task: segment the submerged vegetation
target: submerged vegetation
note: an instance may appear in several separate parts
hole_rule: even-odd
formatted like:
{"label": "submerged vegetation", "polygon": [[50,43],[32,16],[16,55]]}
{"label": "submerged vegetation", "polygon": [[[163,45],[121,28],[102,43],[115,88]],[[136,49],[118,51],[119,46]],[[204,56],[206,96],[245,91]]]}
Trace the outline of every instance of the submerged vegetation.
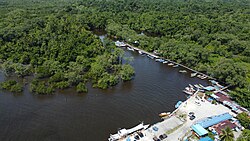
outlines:
{"label": "submerged vegetation", "polygon": [[[93,85],[93,86],[104,89],[115,85],[121,80],[127,81],[132,79],[134,72],[133,68],[128,64],[122,64],[122,59],[124,52],[122,49],[117,48],[107,40],[105,48],[100,40],[100,39],[89,30],[89,26],[84,23],[85,19],[79,14],[75,14],[68,11],[68,7],[61,6],[49,7],[38,5],[38,8],[34,3],[34,7],[30,8],[18,5],[13,9],[7,12],[9,8],[12,9],[11,4],[6,3],[6,5],[1,7],[2,12],[5,7],[5,11],[3,15],[1,11],[0,28],[0,51],[1,69],[7,76],[16,75],[22,78],[32,75],[34,78],[30,84],[30,90],[37,94],[52,94],[57,89],[63,89],[76,86],[77,92],[87,92],[87,88],[85,85],[90,79]],[[21,86],[15,81],[6,81],[1,84],[1,88],[15,92],[21,92]]]}
{"label": "submerged vegetation", "polygon": [[[90,31],[96,29],[106,30],[107,34],[111,37],[119,40],[123,40],[138,47],[148,51],[152,51],[157,50],[161,56],[206,73],[233,87],[231,95],[238,103],[247,108],[250,108],[250,13],[250,2],[246,0],[235,1],[231,0],[224,0],[206,1],[192,0],[188,1],[182,0],[136,0],[109,0],[59,1],[34,1],[26,0],[21,3],[17,0],[0,2],[0,11],[1,15],[0,22],[0,60],[2,68],[7,74],[14,73],[21,77],[34,74],[35,78],[40,81],[37,85],[46,88],[51,87],[61,89],[73,86],[77,86],[77,91],[86,91],[85,83],[90,79],[94,86],[105,89],[118,83],[120,78],[124,80],[130,80],[134,72],[131,66],[126,65],[122,66],[120,61],[123,54],[121,50],[117,49],[106,39],[105,48],[98,38],[93,35]],[[47,78],[50,80],[43,80]]]}

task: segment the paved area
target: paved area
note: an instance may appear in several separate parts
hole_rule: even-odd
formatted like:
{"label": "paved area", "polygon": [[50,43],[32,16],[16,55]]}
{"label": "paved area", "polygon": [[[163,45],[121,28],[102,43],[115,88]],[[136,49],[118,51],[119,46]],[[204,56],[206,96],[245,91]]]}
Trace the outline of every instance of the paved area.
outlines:
{"label": "paved area", "polygon": [[[232,113],[230,109],[220,104],[215,105],[205,100],[201,100],[194,95],[186,101],[181,105],[176,113],[177,114],[184,114],[188,115],[190,111],[195,113],[194,114],[196,118],[192,120],[191,121],[187,115],[186,120],[187,121],[183,121],[178,118],[177,119],[177,115],[174,115],[169,118],[164,120],[164,121],[157,123],[153,125],[148,129],[141,132],[144,134],[144,138],[140,138],[140,141],[148,141],[153,140],[154,137],[159,137],[160,134],[166,133],[171,130],[175,128],[175,130],[169,134],[168,133],[168,137],[163,141],[175,141],[182,140],[189,131],[191,131],[191,125],[197,122],[198,121],[203,119],[207,117],[222,114],[228,112],[232,115],[234,115],[234,113]],[[154,127],[157,127],[157,131],[153,130]],[[133,134],[130,139],[133,140]]]}
{"label": "paved area", "polygon": [[[187,117],[187,122],[185,122],[183,126],[178,129],[171,134],[169,134],[167,140],[172,141],[170,140],[175,140],[182,139],[189,130],[191,130],[190,127],[193,124],[199,120],[203,119],[210,116],[222,114],[228,112],[232,115],[234,115],[233,114],[230,109],[220,104],[214,105],[216,104],[212,104],[204,99],[204,102],[200,101],[202,100],[199,100],[193,96],[180,107],[179,111],[187,114],[187,116],[189,112],[194,112],[195,117],[197,117],[193,120],[190,120],[188,116]],[[201,104],[198,104],[199,103]]]}

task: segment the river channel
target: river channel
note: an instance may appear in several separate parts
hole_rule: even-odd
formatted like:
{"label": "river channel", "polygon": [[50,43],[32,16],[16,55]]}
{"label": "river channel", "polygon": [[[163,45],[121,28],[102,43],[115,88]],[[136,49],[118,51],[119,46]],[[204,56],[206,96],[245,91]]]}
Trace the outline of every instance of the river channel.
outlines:
{"label": "river channel", "polygon": [[[153,124],[161,120],[157,115],[162,112],[172,111],[175,109],[174,106],[179,100],[186,100],[186,95],[181,91],[189,84],[199,84],[207,85],[207,81],[196,78],[190,78],[190,73],[183,74],[178,72],[180,68],[174,68],[165,64],[159,63],[145,56],[141,56],[137,52],[125,51],[126,56],[135,58],[131,65],[135,68],[136,74],[134,80],[127,82],[121,82],[116,86],[105,90],[95,89],[90,86],[87,94],[78,95],[74,89],[69,89],[57,92],[54,96],[37,96],[29,93],[27,85],[22,95],[14,95],[5,91],[0,91],[0,140],[3,141],[106,141],[110,133],[116,133],[119,128],[129,128],[139,124],[142,120],[146,124]],[[4,75],[0,73],[0,82],[5,79]]]}

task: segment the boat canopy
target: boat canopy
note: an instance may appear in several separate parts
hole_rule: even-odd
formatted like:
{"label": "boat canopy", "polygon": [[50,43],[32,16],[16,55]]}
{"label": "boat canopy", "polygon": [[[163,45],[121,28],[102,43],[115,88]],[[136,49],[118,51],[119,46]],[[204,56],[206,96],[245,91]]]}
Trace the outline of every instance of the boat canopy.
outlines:
{"label": "boat canopy", "polygon": [[127,130],[128,134],[129,134],[142,129],[144,128],[143,123],[140,124],[132,128]]}
{"label": "boat canopy", "polygon": [[175,108],[178,108],[182,103],[182,101],[178,101],[176,105],[175,104]]}

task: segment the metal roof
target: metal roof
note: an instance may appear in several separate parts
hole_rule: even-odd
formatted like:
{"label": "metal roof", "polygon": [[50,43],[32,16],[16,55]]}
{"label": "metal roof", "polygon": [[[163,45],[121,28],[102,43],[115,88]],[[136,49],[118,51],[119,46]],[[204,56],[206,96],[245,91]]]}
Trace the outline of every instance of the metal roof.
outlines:
{"label": "metal roof", "polygon": [[206,128],[221,122],[227,120],[231,119],[232,117],[233,116],[228,113],[225,113],[223,114],[210,117],[207,118],[201,121],[197,122],[197,124],[199,124],[204,128]]}
{"label": "metal roof", "polygon": [[193,130],[200,136],[202,136],[208,134],[208,131],[205,129],[199,124],[195,124],[191,126],[192,130]]}
{"label": "metal roof", "polygon": [[207,136],[207,137],[202,138],[198,141],[213,141],[213,139],[211,139],[211,138]]}

